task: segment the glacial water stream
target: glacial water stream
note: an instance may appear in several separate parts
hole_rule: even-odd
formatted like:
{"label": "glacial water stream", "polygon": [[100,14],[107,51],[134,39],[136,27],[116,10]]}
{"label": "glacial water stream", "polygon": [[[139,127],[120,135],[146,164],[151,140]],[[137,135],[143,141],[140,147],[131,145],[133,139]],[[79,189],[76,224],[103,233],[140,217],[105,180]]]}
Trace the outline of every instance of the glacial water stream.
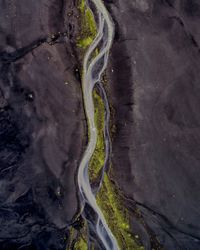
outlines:
{"label": "glacial water stream", "polygon": [[[98,238],[105,249],[110,250],[115,250],[119,249],[117,242],[113,234],[107,224],[103,214],[96,201],[95,195],[92,190],[88,174],[88,166],[92,156],[95,150],[97,139],[97,130],[94,119],[94,113],[93,92],[94,86],[100,82],[102,75],[105,70],[107,66],[109,54],[112,45],[114,34],[114,24],[102,0],[91,0],[95,8],[95,12],[98,17],[97,29],[98,28],[96,37],[88,49],[84,57],[82,83],[82,87],[84,102],[85,111],[87,119],[89,133],[90,135],[88,144],[81,161],[78,171],[78,185],[81,198],[82,211],[87,203],[92,209],[96,218],[93,228]],[[108,136],[105,136],[105,145],[108,144]],[[94,53],[98,46],[99,53],[96,55]],[[104,134],[109,133],[107,127]],[[109,123],[108,118],[104,122]],[[108,105],[106,102],[105,104],[106,108]],[[100,88],[103,88],[102,84]],[[107,117],[109,118],[109,114]],[[105,97],[104,100],[105,103]]]}

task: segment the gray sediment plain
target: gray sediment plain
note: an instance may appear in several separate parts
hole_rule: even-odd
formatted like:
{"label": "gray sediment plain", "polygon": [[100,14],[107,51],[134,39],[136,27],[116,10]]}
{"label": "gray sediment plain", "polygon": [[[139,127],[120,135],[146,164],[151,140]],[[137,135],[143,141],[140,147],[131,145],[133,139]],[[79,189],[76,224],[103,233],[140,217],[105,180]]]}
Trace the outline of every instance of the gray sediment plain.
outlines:
{"label": "gray sediment plain", "polygon": [[65,249],[66,244],[65,239],[66,230],[78,208],[75,176],[85,142],[85,118],[83,110],[80,77],[77,71],[78,62],[72,46],[72,37],[74,33],[77,20],[73,1],[55,1],[51,0],[33,1],[6,1],[0,0],[0,95],[0,218],[1,223],[0,234],[0,249],[53,249]]}
{"label": "gray sediment plain", "polygon": [[[194,0],[172,1],[166,0],[119,1],[107,1],[107,5],[115,21],[117,35],[112,49],[110,66],[108,73],[111,80],[108,89],[110,102],[115,111],[114,123],[116,127],[116,132],[113,141],[113,171],[117,184],[130,201],[139,208],[149,231],[153,231],[164,249],[200,249],[200,241],[199,211],[200,203],[199,193],[200,189],[200,159],[199,155],[200,121],[199,109],[200,105],[200,89],[199,85],[200,71],[200,33],[199,29],[200,19],[200,2]],[[138,231],[146,247],[151,249],[152,245],[145,229],[141,227]]]}

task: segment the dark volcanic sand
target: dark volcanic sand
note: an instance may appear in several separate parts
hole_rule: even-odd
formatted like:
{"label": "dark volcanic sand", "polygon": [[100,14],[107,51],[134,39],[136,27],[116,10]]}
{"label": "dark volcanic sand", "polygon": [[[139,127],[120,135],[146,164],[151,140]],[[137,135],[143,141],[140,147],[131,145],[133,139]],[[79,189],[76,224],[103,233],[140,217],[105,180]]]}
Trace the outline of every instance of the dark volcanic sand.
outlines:
{"label": "dark volcanic sand", "polygon": [[[73,16],[66,15],[73,9],[73,1],[55,1],[51,0],[33,1],[29,0],[11,1],[0,0],[0,135],[0,249],[38,249],[65,249],[64,235],[69,224],[77,209],[77,201],[75,183],[75,173],[83,149],[84,127],[84,116],[82,106],[81,92],[79,79],[74,74],[77,63],[69,38],[73,36],[74,25],[76,21]],[[50,37],[55,33],[55,37]]]}
{"label": "dark volcanic sand", "polygon": [[[200,3],[196,0],[118,0],[114,1],[106,0],[116,24],[116,36],[111,55],[111,61],[108,72],[110,78],[108,90],[109,100],[115,110],[116,133],[113,139],[113,168],[116,182],[129,199],[127,204],[132,212],[137,204],[144,222],[136,219],[136,213],[132,213],[133,231],[139,235],[147,249],[155,248],[156,237],[164,248],[169,250],[178,249],[199,250],[200,246],[199,208],[200,174],[199,162],[200,138],[200,89],[199,85],[200,73],[200,33],[199,29],[200,19]],[[77,201],[74,178],[84,143],[84,118],[79,78],[75,70],[78,63],[74,54],[72,42],[76,28],[76,12],[72,15],[74,0],[62,1],[44,0],[40,1],[22,0],[0,1],[0,174],[0,250],[31,249],[54,249],[61,250],[65,249],[64,237],[68,226],[77,209]]]}
{"label": "dark volcanic sand", "polygon": [[[116,1],[106,1],[116,23],[116,39],[112,50],[109,74],[111,80],[109,93],[111,102],[115,110],[116,133],[113,142],[113,168],[118,185],[128,197],[137,202],[143,217],[147,225],[156,235],[158,239],[165,249],[200,249],[200,180],[200,79],[200,2],[196,0],[154,0],[120,0]],[[140,235],[148,247],[147,234],[141,233]],[[145,231],[140,228],[139,232]]]}

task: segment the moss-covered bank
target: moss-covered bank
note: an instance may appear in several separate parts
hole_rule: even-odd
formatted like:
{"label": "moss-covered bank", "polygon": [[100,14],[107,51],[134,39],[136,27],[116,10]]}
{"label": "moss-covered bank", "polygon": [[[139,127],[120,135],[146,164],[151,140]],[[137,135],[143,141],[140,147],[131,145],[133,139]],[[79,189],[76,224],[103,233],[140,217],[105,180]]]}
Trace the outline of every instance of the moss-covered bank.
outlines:
{"label": "moss-covered bank", "polygon": [[80,34],[77,40],[77,46],[85,50],[92,42],[94,39],[96,35],[97,30],[96,29],[96,25],[94,17],[92,11],[87,6],[85,0],[80,0],[79,4],[80,16]]}
{"label": "moss-covered bank", "polygon": [[97,142],[95,150],[89,165],[89,178],[91,182],[97,178],[100,173],[102,168],[104,164],[105,156],[105,149],[104,136],[105,116],[105,110],[104,103],[101,97],[97,92],[98,91],[94,90],[93,95],[94,104],[95,110],[95,123],[97,130]]}
{"label": "moss-covered bank", "polygon": [[[144,249],[136,243],[136,237],[133,236],[130,229],[128,212],[123,206],[118,194],[118,190],[114,184],[111,181],[108,174],[105,174],[101,188],[97,196],[97,202],[103,213],[108,224],[108,225],[115,236],[121,249],[135,250]],[[105,118],[105,110],[104,103],[100,95],[94,89],[93,96],[94,103],[95,109],[95,122],[98,133],[96,148],[89,165],[89,177],[91,182],[95,181],[100,171],[104,164],[105,156],[104,132]],[[97,34],[97,30],[96,26],[95,19],[91,10],[87,6],[85,0],[80,0],[78,8],[80,11],[80,22],[81,26],[79,38],[78,36],[77,41],[77,47],[84,52],[91,44]],[[86,250],[87,248],[86,232],[84,229],[79,236],[74,246],[74,250]]]}
{"label": "moss-covered bank", "polygon": [[121,199],[120,201],[119,191],[116,187],[111,181],[108,175],[106,174],[105,173],[103,182],[100,190],[98,194],[97,195],[97,202],[102,211],[109,226],[112,232],[116,238],[118,242],[119,246],[121,250],[125,249],[128,250],[141,250],[145,248],[136,243],[137,241],[137,237],[139,236],[134,236],[132,235],[129,223],[129,216],[128,212],[124,207],[122,204]]}

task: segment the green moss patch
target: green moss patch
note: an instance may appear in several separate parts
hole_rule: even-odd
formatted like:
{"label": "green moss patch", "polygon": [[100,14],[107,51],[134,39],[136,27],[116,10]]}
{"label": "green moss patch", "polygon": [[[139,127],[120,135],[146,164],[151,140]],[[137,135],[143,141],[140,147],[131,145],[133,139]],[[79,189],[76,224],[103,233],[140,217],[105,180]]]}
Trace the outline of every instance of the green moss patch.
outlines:
{"label": "green moss patch", "polygon": [[97,130],[97,140],[96,147],[90,162],[89,167],[89,175],[90,181],[91,181],[95,180],[98,176],[98,175],[104,164],[105,156],[104,134],[105,116],[105,110],[103,101],[100,95],[94,89],[93,96],[95,111],[95,123]]}
{"label": "green moss patch", "polygon": [[80,16],[81,14],[80,23],[81,27],[80,28],[80,36],[78,37],[77,46],[83,49],[85,49],[91,44],[95,37],[97,33],[96,24],[92,11],[87,6],[85,2],[85,0],[80,0],[79,4]]}
{"label": "green moss patch", "polygon": [[115,236],[118,242],[119,246],[121,250],[125,249],[130,250],[142,250],[145,248],[136,243],[136,237],[138,236],[135,237],[131,234],[130,229],[128,216],[128,212],[126,210],[122,205],[118,196],[118,191],[115,186],[110,180],[107,174],[105,174],[101,189],[97,195],[97,202],[102,211],[104,215],[108,225],[112,232]]}
{"label": "green moss patch", "polygon": [[74,250],[88,250],[88,246],[86,240],[84,238],[80,237],[77,242],[76,242],[74,246]]}

